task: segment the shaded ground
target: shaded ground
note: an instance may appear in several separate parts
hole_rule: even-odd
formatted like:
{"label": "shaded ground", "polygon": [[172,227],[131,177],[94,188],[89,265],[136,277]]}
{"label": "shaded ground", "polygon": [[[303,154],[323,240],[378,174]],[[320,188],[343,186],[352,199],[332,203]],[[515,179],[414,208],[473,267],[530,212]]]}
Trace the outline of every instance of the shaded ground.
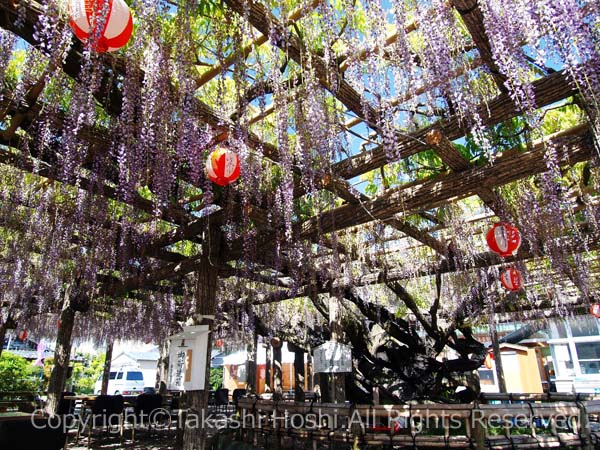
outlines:
{"label": "shaded ground", "polygon": [[[98,433],[92,437],[90,449],[112,450],[125,449],[148,450],[175,450],[175,436],[173,432],[169,433],[158,433],[150,435],[143,432],[137,433],[135,442],[132,443],[130,433],[126,432],[122,443],[119,436],[108,436]],[[68,449],[71,450],[84,450],[88,449],[88,438],[82,436],[76,444],[75,439],[75,435],[70,435]]]}

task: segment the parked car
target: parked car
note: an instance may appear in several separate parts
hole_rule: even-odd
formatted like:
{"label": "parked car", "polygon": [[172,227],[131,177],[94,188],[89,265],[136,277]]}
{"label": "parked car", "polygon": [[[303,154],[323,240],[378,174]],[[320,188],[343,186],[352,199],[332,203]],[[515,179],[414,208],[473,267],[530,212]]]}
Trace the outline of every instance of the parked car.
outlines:
{"label": "parked car", "polygon": [[[123,367],[110,372],[107,393],[109,395],[134,395],[141,394],[144,389],[144,381],[143,374],[140,370],[136,368]],[[94,392],[97,394],[101,394],[102,380],[101,376],[95,385]]]}

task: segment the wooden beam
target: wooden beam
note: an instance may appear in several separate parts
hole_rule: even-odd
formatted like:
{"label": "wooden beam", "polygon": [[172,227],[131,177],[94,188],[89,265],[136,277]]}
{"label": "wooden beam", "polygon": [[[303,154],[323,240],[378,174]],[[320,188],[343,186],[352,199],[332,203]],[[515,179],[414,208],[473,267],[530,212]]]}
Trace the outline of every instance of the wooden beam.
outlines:
{"label": "wooden beam", "polygon": [[[429,277],[442,274],[460,271],[466,271],[513,263],[517,261],[527,261],[539,256],[533,253],[526,242],[524,242],[517,255],[503,258],[492,252],[482,252],[458,264],[457,260],[453,258],[445,259],[441,261],[431,262],[426,266],[416,271],[412,271],[402,268],[391,268],[362,275],[351,280],[345,279],[333,279],[325,280],[318,285],[318,293],[327,293],[347,287],[357,287],[378,284],[388,284],[421,277]],[[304,297],[314,293],[315,287],[308,283],[293,291],[286,289],[279,290],[265,295],[257,296],[252,303],[256,305],[275,303],[294,298]],[[590,234],[585,242],[569,240],[569,247],[574,252],[580,253],[600,250],[600,237]]]}
{"label": "wooden beam", "polygon": [[[404,159],[426,149],[425,140],[427,133],[434,129],[439,129],[451,140],[457,139],[469,132],[457,115],[439,121],[414,133],[397,135],[397,152]],[[564,72],[557,72],[536,80],[533,84],[533,88],[537,106],[540,108],[564,99],[577,93],[577,88],[570,83],[568,74]],[[382,146],[378,146],[373,149],[360,153],[334,164],[333,170],[339,177],[349,179],[371,171],[390,162]],[[518,116],[523,112],[507,94],[501,94],[494,99],[481,105],[479,109],[479,114],[484,125],[490,126]]]}
{"label": "wooden beam", "polygon": [[443,243],[426,232],[418,228],[406,221],[393,217],[384,222],[384,223],[404,233],[414,239],[431,248],[442,256],[448,256],[448,247]]}
{"label": "wooden beam", "polygon": [[[455,147],[453,143],[438,129],[433,129],[426,136],[426,141],[435,151],[439,155],[443,162],[455,172],[461,172],[470,169],[474,167]],[[502,217],[503,213],[506,209],[503,204],[502,200],[492,189],[482,186],[475,191],[476,193],[486,205],[500,217]]]}
{"label": "wooden beam", "polygon": [[[304,47],[297,36],[290,32],[277,19],[264,5],[253,0],[224,0],[225,4],[242,17],[246,17],[255,28],[265,35],[269,35],[272,29],[276,35],[281,37],[275,44],[291,58],[303,68],[307,67],[307,59],[303,53],[309,52]],[[320,82],[327,89],[343,104],[350,110],[370,123],[376,130],[379,126],[380,116],[378,112],[362,98],[362,97],[349,83],[339,76],[333,84],[326,62],[318,55],[311,52],[311,66]]]}
{"label": "wooden beam", "polygon": [[[34,45],[35,41],[32,23],[36,23],[38,17],[42,12],[41,6],[35,1],[27,2],[26,7],[27,26],[15,27],[14,22],[17,17],[17,11],[13,2],[6,0],[0,0],[0,7],[5,13],[0,15],[0,26],[11,31]],[[231,122],[221,117],[207,105],[194,98],[194,107],[197,116],[207,123],[221,130],[228,129],[232,126]],[[254,133],[248,133],[248,140],[251,147],[260,150],[264,156],[275,161],[279,159],[278,149],[273,145],[262,142]],[[112,89],[110,98],[103,97],[97,98],[109,113],[118,116],[121,106],[121,94],[118,89]],[[106,75],[107,79],[115,81],[114,71],[122,75],[124,74],[125,61],[115,55],[104,55],[105,60],[104,65],[111,70]],[[80,69],[81,54],[72,49],[63,65],[63,70],[70,76],[76,79]],[[303,195],[302,189],[299,183],[295,179],[295,196]],[[76,40],[75,49],[80,48]]]}
{"label": "wooden beam", "polygon": [[507,94],[508,90],[505,84],[507,79],[505,75],[501,74],[500,70],[494,59],[489,39],[486,32],[484,25],[483,15],[477,0],[452,0],[452,4],[460,14],[471,36],[474,43],[478,50],[481,57],[488,67],[493,78],[497,86],[501,92]]}
{"label": "wooden beam", "polygon": [[[35,28],[39,18],[43,13],[43,7],[39,2],[32,0],[26,1],[0,0],[0,27],[12,32],[40,50],[43,51],[37,44],[35,37]],[[121,106],[121,98],[114,72],[125,73],[125,61],[118,58],[114,54],[104,53],[100,58],[104,66],[111,68],[111,72],[106,72],[100,82],[100,88],[93,95],[109,114],[119,114]],[[83,66],[81,62],[83,46],[73,35],[71,48],[62,61],[63,70],[74,79],[78,79]],[[67,26],[65,22],[58,26]]]}
{"label": "wooden beam", "polygon": [[[309,238],[319,233],[327,233],[379,219],[383,221],[397,214],[408,215],[417,213],[421,210],[432,209],[450,201],[472,196],[481,187],[491,188],[500,186],[537,173],[545,172],[547,168],[544,157],[545,143],[539,142],[529,151],[514,155],[505,155],[497,159],[493,165],[485,167],[479,167],[459,173],[454,173],[405,188],[390,189],[380,196],[365,204],[358,205],[344,205],[310,219],[299,225],[299,235],[303,238]],[[558,148],[557,157],[558,164],[572,164],[589,159],[592,155],[593,143],[591,136],[586,127],[578,127],[579,135],[571,136],[573,129],[563,133],[566,137],[558,137],[553,141]]]}
{"label": "wooden beam", "polygon": [[[223,62],[219,62],[215,64],[201,75],[196,81],[196,88],[198,89],[213,79],[220,74],[224,72],[237,61],[241,59],[246,59],[256,47],[259,47],[269,40],[268,34],[263,34],[255,39],[248,45],[242,49],[226,57]],[[291,12],[285,24],[289,26],[303,17],[313,9],[317,7],[323,0],[313,0],[310,7],[311,8],[301,7]]]}
{"label": "wooden beam", "polygon": [[[102,88],[93,94],[108,114],[115,116],[120,114],[122,106],[122,98],[117,75],[124,76],[127,63],[124,57],[114,54],[105,53],[101,57],[101,62],[105,68],[101,83]],[[43,11],[42,7],[38,2],[31,0],[21,6],[25,11],[25,24],[19,27],[15,25],[19,16],[17,4],[11,0],[0,0],[0,27],[10,31],[34,46],[37,44],[34,35],[34,27]],[[235,125],[229,120],[221,116],[209,106],[196,98],[193,98],[193,107],[196,117],[218,130],[227,131]],[[81,62],[82,56],[82,44],[73,36],[73,45],[62,65],[64,72],[77,81],[82,66]],[[278,149],[274,145],[264,142],[254,133],[248,133],[247,137],[250,147],[258,151],[266,158],[278,160]],[[143,70],[139,69],[140,76],[144,75]]]}
{"label": "wooden beam", "polygon": [[[17,154],[7,151],[0,150],[0,163],[8,165],[33,174],[69,185],[110,199],[120,203],[129,205],[153,216],[155,208],[153,203],[137,194],[132,195],[130,199],[121,198],[118,194],[115,188],[105,184],[99,186],[85,177],[79,177],[78,182],[73,181],[63,180],[56,172],[53,167],[38,167],[33,158],[23,154]],[[180,209],[173,209],[167,208],[164,212],[164,218],[167,220],[177,224],[187,223],[189,216]],[[13,146],[18,144],[11,141],[4,141],[0,138],[0,145],[19,150]]]}
{"label": "wooden beam", "polygon": [[[249,120],[249,126],[265,118],[274,112],[274,106],[270,105],[266,109]],[[376,48],[374,49],[363,49],[355,56],[353,56],[353,61],[357,60],[361,61],[365,60],[370,53],[379,50]],[[349,65],[348,63],[349,53],[339,58],[338,61],[341,61],[339,68],[340,73],[345,72]],[[396,42],[398,37],[398,33],[394,31],[386,40],[385,45],[386,47]],[[408,33],[416,29],[416,22],[412,22],[405,26],[405,32]],[[352,126],[356,125],[358,123],[364,120],[361,118],[357,118],[352,120],[356,122]],[[394,105],[394,101],[390,104]]]}
{"label": "wooden beam", "polygon": [[[427,83],[418,88],[404,93],[400,96],[389,101],[389,106],[396,106],[406,102],[413,98],[426,93],[434,89],[440,85],[443,81],[436,81],[429,83]],[[465,64],[448,74],[448,80],[457,78],[469,71],[477,68],[483,64],[482,58],[477,58],[472,61],[464,63]],[[345,128],[351,128],[364,121],[361,119],[363,118],[357,117],[347,121],[344,125]]]}
{"label": "wooden beam", "polygon": [[[429,247],[441,255],[447,255],[448,251],[447,247],[440,241],[433,237],[428,233],[417,228],[404,220],[393,217],[391,217],[382,223],[402,232]],[[338,179],[332,180],[326,180],[325,184],[328,189],[347,201],[350,204],[361,206],[360,205],[371,200],[368,196],[356,190],[350,190],[346,181]]]}

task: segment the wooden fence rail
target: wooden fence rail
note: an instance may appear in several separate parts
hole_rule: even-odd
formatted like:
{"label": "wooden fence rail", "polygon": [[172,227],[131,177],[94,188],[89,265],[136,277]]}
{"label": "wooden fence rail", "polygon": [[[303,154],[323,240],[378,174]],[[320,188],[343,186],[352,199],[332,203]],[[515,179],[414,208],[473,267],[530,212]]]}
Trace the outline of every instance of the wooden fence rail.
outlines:
{"label": "wooden fence rail", "polygon": [[245,441],[271,449],[273,443],[280,444],[282,440],[311,440],[315,449],[317,442],[344,442],[359,448],[368,445],[386,447],[418,448],[513,449],[538,448],[566,448],[570,447],[586,449],[600,448],[600,432],[596,432],[600,413],[600,400],[575,400],[576,396],[565,396],[569,401],[546,402],[542,395],[522,394],[503,400],[521,403],[486,404],[479,402],[468,404],[351,405],[342,404],[278,402],[246,398],[238,400],[238,406],[241,434]]}
{"label": "wooden fence rail", "polygon": [[511,402],[535,401],[536,402],[554,402],[561,401],[574,402],[596,400],[600,400],[600,396],[595,394],[577,393],[555,393],[549,392],[547,393],[480,393],[479,400],[485,403],[492,401]]}

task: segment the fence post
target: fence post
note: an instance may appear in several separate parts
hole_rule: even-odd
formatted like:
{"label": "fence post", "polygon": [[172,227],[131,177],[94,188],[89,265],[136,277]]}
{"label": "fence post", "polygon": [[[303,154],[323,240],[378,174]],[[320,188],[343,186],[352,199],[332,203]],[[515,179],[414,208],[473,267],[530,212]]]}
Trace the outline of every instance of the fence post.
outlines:
{"label": "fence post", "polygon": [[479,408],[479,403],[475,402],[472,410],[471,411],[471,415],[467,428],[469,435],[469,437],[474,444],[474,448],[478,450],[483,450],[485,447],[485,441],[486,431],[484,425],[482,424],[483,416],[482,412]]}
{"label": "fence post", "polygon": [[587,410],[584,403],[579,401],[575,403],[579,409],[579,434],[581,441],[581,450],[592,450],[591,437],[591,430]]}

